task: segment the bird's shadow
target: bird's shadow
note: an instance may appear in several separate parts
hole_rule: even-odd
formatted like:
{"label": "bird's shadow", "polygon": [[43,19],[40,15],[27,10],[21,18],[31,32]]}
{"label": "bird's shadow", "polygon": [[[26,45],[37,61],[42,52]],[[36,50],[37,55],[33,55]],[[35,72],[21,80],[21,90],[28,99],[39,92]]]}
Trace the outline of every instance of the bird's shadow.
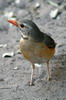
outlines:
{"label": "bird's shadow", "polygon": [[[58,55],[54,56],[50,63],[50,66],[52,66],[51,71],[51,81],[54,80],[58,81],[62,81],[66,79],[66,54],[62,54],[64,55]],[[47,71],[46,70],[42,70],[41,74],[39,75],[34,79],[33,80],[34,83],[38,78],[39,80],[40,81],[41,81],[43,77],[43,79],[46,79],[47,78],[47,74],[46,76]],[[45,77],[46,78],[44,78],[44,77]]]}
{"label": "bird's shadow", "polygon": [[66,54],[62,54],[64,55],[59,55],[55,56],[53,60],[52,61],[52,62],[54,65],[52,69],[52,79],[54,79],[58,81],[58,80],[62,80],[61,81],[66,79],[66,74],[65,76],[66,72]]}

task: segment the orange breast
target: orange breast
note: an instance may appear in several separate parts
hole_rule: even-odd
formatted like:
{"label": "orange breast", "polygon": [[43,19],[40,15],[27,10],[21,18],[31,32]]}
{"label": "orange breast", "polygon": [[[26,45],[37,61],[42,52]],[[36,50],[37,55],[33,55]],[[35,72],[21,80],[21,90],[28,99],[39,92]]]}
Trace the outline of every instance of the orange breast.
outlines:
{"label": "orange breast", "polygon": [[[34,42],[34,41],[30,41],[30,40],[24,40],[24,39],[22,39],[20,40],[20,50],[23,56],[30,61],[32,62],[36,62],[36,63],[40,61],[41,63],[43,60],[47,59],[47,60],[50,59],[51,57],[53,57],[54,53],[55,53],[55,49],[52,48],[48,48],[43,42]],[[41,61],[40,60],[41,60]]]}

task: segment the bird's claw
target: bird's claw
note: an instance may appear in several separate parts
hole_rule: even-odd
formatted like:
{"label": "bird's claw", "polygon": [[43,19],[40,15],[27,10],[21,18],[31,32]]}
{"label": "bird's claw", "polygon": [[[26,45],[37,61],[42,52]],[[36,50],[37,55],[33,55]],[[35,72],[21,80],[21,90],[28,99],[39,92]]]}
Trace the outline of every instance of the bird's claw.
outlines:
{"label": "bird's claw", "polygon": [[51,77],[48,77],[47,80],[50,81],[51,81]]}
{"label": "bird's claw", "polygon": [[29,86],[34,86],[35,84],[34,83],[30,81]]}

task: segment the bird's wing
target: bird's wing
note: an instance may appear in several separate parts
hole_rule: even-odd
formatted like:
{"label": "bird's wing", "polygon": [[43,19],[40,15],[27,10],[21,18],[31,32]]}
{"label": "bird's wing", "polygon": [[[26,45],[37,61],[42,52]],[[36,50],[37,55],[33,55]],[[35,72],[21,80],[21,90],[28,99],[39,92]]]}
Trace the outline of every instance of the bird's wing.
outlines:
{"label": "bird's wing", "polygon": [[[42,34],[44,34],[44,38],[43,41],[48,47],[49,48],[55,48],[56,44],[54,40],[48,35],[44,33]],[[41,33],[42,33],[42,32],[41,31]]]}

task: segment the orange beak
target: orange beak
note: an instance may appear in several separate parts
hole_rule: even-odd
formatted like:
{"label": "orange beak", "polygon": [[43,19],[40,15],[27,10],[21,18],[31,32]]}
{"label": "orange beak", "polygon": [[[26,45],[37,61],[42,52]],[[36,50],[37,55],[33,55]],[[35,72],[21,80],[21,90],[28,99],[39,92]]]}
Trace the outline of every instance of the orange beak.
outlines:
{"label": "orange beak", "polygon": [[18,26],[18,24],[16,20],[8,20],[8,22],[14,24],[12,25]]}

